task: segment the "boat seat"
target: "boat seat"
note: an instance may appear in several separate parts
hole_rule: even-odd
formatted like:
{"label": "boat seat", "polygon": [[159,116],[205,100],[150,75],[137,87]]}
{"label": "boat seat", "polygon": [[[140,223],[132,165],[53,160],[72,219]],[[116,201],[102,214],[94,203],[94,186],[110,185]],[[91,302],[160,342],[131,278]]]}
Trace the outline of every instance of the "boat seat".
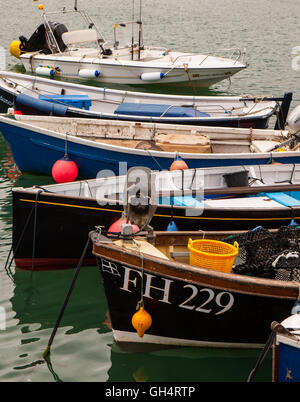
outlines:
{"label": "boat seat", "polygon": [[155,137],[155,145],[164,151],[169,152],[175,152],[177,151],[193,153],[211,153],[210,143],[210,139],[206,136],[199,134],[194,135],[188,134],[156,134]]}
{"label": "boat seat", "polygon": [[293,197],[285,193],[281,192],[275,193],[277,192],[273,193],[266,193],[265,195],[271,199],[283,205],[283,206],[290,207],[298,206],[300,205],[300,201]]}
{"label": "boat seat", "polygon": [[67,46],[76,44],[80,43],[84,43],[88,42],[97,41],[98,38],[96,30],[92,29],[88,29],[84,30],[79,30],[75,31],[65,32],[62,35],[62,39],[63,41]]}
{"label": "boat seat", "polygon": [[255,140],[251,142],[251,148],[254,153],[266,153],[271,151],[275,146],[280,144],[280,142],[279,141],[261,140]]}
{"label": "boat seat", "polygon": [[122,102],[119,106],[114,112],[116,114],[120,114],[140,116],[165,117],[191,117],[209,117],[210,115],[206,113],[194,109],[193,107],[175,106],[164,104],[145,104],[130,102]]}

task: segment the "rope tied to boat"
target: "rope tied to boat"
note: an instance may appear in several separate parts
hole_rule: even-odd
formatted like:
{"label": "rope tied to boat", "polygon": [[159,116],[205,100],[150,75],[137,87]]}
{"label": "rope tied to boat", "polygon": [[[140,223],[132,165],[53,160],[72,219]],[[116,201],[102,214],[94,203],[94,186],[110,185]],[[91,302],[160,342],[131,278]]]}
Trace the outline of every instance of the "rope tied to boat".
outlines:
{"label": "rope tied to boat", "polygon": [[[33,236],[32,263],[32,271],[34,270],[35,248],[36,238],[37,216],[37,205],[39,196],[44,190],[43,188],[39,188],[39,190],[37,191],[35,199],[34,204],[27,218],[24,226],[20,236],[17,242],[14,252],[13,251],[13,244],[12,244],[8,255],[6,261],[4,269],[5,269],[9,277],[9,278],[13,280],[12,277],[11,266],[21,244],[21,242],[28,227],[32,216],[34,211],[34,221]],[[11,256],[12,253],[12,258]]]}
{"label": "rope tied to boat", "polygon": [[58,328],[69,300],[79,273],[83,263],[84,258],[86,254],[91,238],[93,232],[90,232],[82,253],[77,266],[70,285],[64,301],[56,322],[56,323],[51,334],[46,348],[42,355],[47,363],[51,360],[49,360],[50,350],[56,334]]}
{"label": "rope tied to boat", "polygon": [[141,251],[141,247],[139,243],[133,238],[132,240],[134,245],[136,246],[140,256],[141,260],[141,290],[140,299],[137,303],[136,308],[136,310],[138,310],[142,307],[144,307],[144,300],[143,296],[144,286],[144,257],[142,252]]}
{"label": "rope tied to boat", "polygon": [[248,140],[250,144],[250,148],[252,146],[253,140],[253,130],[252,125],[249,129],[249,136]]}
{"label": "rope tied to boat", "polygon": [[[271,324],[271,332],[268,339],[261,352],[257,362],[255,366],[248,376],[247,382],[252,382],[252,381],[258,370],[261,366],[269,351],[274,344],[274,341],[277,334],[285,334],[290,336],[293,337],[289,330],[288,330],[281,324],[275,321],[274,320]],[[297,339],[298,341],[298,338],[294,338]]]}

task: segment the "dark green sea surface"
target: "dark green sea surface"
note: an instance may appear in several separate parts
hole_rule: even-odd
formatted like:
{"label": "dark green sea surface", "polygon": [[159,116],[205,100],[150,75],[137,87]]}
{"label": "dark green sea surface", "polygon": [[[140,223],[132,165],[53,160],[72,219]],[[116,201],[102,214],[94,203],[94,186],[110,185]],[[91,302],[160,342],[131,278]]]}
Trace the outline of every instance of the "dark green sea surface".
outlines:
{"label": "dark green sea surface", "polygon": [[[46,272],[28,272],[16,270],[12,263],[10,270],[5,269],[5,263],[11,247],[12,213],[11,188],[17,186],[27,186],[52,183],[53,178],[18,173],[9,149],[1,135],[0,143],[0,305],[6,316],[6,330],[0,330],[0,381],[21,382],[52,382],[57,381],[82,382],[86,381],[101,382],[245,382],[259,355],[260,350],[242,350],[195,348],[178,348],[155,351],[132,352],[120,350],[114,342],[112,334],[107,324],[107,307],[99,274],[95,267],[82,268],[51,349],[51,366],[47,365],[42,357],[73,276],[74,270]],[[145,43],[190,52],[204,52],[233,47],[246,48],[249,67],[232,78],[231,82],[225,81],[205,90],[191,88],[177,93],[220,95],[248,94],[281,96],[286,91],[294,92],[292,107],[300,103],[300,72],[292,68],[292,49],[300,44],[300,29],[299,24],[300,2],[293,0],[184,0],[149,0],[142,3]],[[9,44],[21,35],[29,37],[42,21],[37,1],[0,0],[0,44],[6,49],[7,69],[22,72],[21,64],[8,53]],[[106,38],[112,41],[113,23],[130,21],[132,17],[132,2],[127,0],[93,0],[86,2],[79,0],[78,5],[86,8]],[[269,355],[256,376],[254,381],[271,381],[271,356]],[[63,6],[73,7],[73,0],[44,0],[46,11],[52,11]],[[80,229],[74,222],[74,231]]]}

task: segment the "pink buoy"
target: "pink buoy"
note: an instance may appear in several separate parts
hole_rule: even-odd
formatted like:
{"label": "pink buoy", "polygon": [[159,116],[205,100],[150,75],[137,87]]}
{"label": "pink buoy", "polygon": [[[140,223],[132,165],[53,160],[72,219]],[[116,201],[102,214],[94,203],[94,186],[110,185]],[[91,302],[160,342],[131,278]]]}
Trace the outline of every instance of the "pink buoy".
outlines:
{"label": "pink buoy", "polygon": [[71,182],[75,180],[78,174],[78,169],[76,163],[68,158],[69,157],[65,156],[61,159],[57,160],[54,164],[52,168],[52,176],[57,183],[64,183]]}
{"label": "pink buoy", "polygon": [[[121,228],[122,224],[126,224],[127,222],[126,218],[121,218],[116,221],[109,227],[108,232],[115,233],[119,233],[121,232]],[[135,233],[140,230],[138,226],[136,225],[132,225],[133,229],[133,233]],[[129,222],[128,222],[129,224],[131,223]]]}

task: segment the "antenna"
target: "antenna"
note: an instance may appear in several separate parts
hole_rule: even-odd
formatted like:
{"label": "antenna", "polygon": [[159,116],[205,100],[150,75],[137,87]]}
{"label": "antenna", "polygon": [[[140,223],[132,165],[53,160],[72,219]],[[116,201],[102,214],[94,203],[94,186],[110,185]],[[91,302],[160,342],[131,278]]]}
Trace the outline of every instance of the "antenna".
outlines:
{"label": "antenna", "polygon": [[140,1],[140,8],[139,25],[139,37],[138,54],[138,59],[140,60],[141,44],[141,37],[142,29],[141,29],[142,27],[141,12],[142,7],[141,0]]}
{"label": "antenna", "polygon": [[132,9],[132,61],[134,58],[134,54],[133,56],[134,50],[134,0],[133,0]]}

